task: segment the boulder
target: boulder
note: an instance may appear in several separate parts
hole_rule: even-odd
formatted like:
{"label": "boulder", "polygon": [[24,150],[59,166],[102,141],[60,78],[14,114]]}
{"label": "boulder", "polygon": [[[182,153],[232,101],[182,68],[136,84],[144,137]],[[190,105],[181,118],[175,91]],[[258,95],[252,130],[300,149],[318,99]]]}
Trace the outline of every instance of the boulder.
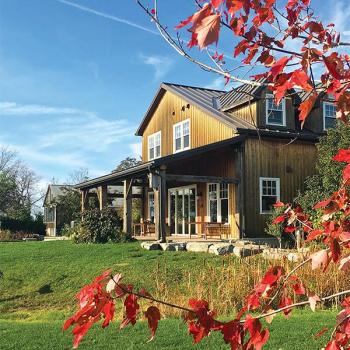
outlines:
{"label": "boulder", "polygon": [[217,255],[224,255],[229,254],[233,252],[234,247],[232,244],[226,243],[218,243],[211,245],[209,248],[209,253],[211,253]]}
{"label": "boulder", "polygon": [[161,247],[159,243],[155,242],[142,242],[141,245],[142,248],[148,250],[157,250],[161,249]]}
{"label": "boulder", "polygon": [[242,245],[234,246],[233,253],[235,255],[238,257],[245,257],[255,255],[261,253],[262,251],[261,247],[257,245],[253,245],[251,244],[249,245]]}
{"label": "boulder", "polygon": [[160,243],[160,246],[163,251],[182,251],[186,250],[186,243],[176,243],[171,242],[167,243]]}
{"label": "boulder", "polygon": [[186,246],[186,250],[188,251],[195,252],[204,252],[208,253],[210,246],[214,245],[212,243],[196,242],[188,242]]}

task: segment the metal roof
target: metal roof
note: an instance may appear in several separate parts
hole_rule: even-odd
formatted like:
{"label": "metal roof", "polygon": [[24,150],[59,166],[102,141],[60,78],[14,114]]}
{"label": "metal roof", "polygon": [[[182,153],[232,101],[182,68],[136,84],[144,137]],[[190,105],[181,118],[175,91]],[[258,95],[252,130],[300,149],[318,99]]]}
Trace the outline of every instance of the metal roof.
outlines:
{"label": "metal roof", "polygon": [[169,91],[189,102],[230,127],[234,129],[241,127],[242,128],[249,128],[253,126],[252,124],[236,116],[230,115],[220,110],[217,106],[217,102],[219,97],[226,93],[225,91],[198,87],[166,83],[162,83],[158,91],[140,125],[136,132],[136,135],[141,136],[151,117],[156,108],[156,104],[160,101],[166,91]]}
{"label": "metal roof", "polygon": [[178,161],[223,147],[233,145],[239,145],[245,140],[246,136],[241,135],[224,140],[199,147],[185,151],[158,158],[151,161],[140,164],[122,171],[117,172],[113,172],[109,174],[86,181],[82,183],[76,185],[75,188],[80,189],[86,189],[95,187],[102,184],[110,183],[114,183],[117,181],[121,181],[127,178],[130,178],[138,176],[145,176],[153,169],[159,168],[162,165],[166,165],[173,162]]}
{"label": "metal roof", "polygon": [[[222,94],[216,98],[217,102],[216,103],[218,107],[221,111],[226,111],[251,100],[258,98],[262,89],[264,89],[265,85],[259,85],[243,84],[228,92]],[[262,78],[256,81],[256,82],[260,84],[266,84],[266,78]]]}

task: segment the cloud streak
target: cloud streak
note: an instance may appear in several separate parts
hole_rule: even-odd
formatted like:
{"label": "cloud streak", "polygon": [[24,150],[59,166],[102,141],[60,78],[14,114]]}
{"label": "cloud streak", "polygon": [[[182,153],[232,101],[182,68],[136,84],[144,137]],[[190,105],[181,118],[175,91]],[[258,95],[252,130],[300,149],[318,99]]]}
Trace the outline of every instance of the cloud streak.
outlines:
{"label": "cloud streak", "polygon": [[55,107],[43,105],[31,104],[23,105],[13,102],[3,101],[5,102],[0,102],[0,116],[13,115],[19,116],[38,115],[63,115],[86,114],[91,114],[89,113],[78,109],[63,107]]}
{"label": "cloud streak", "polygon": [[56,1],[63,4],[73,7],[82,11],[102,17],[116,22],[130,26],[135,28],[155,35],[159,35],[160,34],[156,31],[143,26],[128,20],[112,15],[102,12],[96,10],[85,6],[83,6],[73,2],[65,0],[54,0]]}

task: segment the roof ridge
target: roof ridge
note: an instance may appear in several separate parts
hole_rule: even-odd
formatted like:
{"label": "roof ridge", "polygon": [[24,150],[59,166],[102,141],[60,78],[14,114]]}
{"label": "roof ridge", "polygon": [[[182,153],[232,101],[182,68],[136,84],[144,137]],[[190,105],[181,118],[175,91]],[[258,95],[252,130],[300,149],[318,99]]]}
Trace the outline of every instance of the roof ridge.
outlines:
{"label": "roof ridge", "polygon": [[220,92],[225,93],[228,91],[217,89],[209,88],[197,86],[181,84],[167,82],[163,82],[162,84],[169,85],[173,85],[187,88],[191,88],[204,90]]}

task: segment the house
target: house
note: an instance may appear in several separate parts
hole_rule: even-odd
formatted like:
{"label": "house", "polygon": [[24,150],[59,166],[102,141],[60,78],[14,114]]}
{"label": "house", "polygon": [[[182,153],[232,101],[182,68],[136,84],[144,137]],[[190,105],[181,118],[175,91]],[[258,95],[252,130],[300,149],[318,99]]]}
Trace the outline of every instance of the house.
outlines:
{"label": "house", "polygon": [[60,197],[66,194],[66,192],[74,190],[74,187],[69,185],[62,185],[50,184],[47,189],[43,204],[44,210],[44,223],[46,226],[46,236],[57,236],[64,224],[70,224],[70,222],[66,222],[66,217],[60,205]]}
{"label": "house", "polygon": [[131,209],[135,186],[141,190],[143,222],[153,222],[157,237],[164,240],[166,235],[177,235],[188,236],[217,233],[228,238],[263,237],[267,217],[276,201],[292,202],[299,190],[303,190],[304,179],[315,173],[316,141],[335,122],[335,108],[331,99],[321,98],[315,105],[310,117],[302,130],[298,118],[298,105],[307,97],[306,93],[291,91],[278,106],[265,86],[245,84],[228,92],[204,88],[166,83],[162,83],[139,126],[135,135],[142,137],[142,164],[126,170],[96,178],[77,185],[82,194],[82,212],[86,209],[87,201],[92,191],[96,191],[101,209],[106,206],[109,190],[114,186],[123,186],[124,216],[124,230],[130,232],[132,228]]}

